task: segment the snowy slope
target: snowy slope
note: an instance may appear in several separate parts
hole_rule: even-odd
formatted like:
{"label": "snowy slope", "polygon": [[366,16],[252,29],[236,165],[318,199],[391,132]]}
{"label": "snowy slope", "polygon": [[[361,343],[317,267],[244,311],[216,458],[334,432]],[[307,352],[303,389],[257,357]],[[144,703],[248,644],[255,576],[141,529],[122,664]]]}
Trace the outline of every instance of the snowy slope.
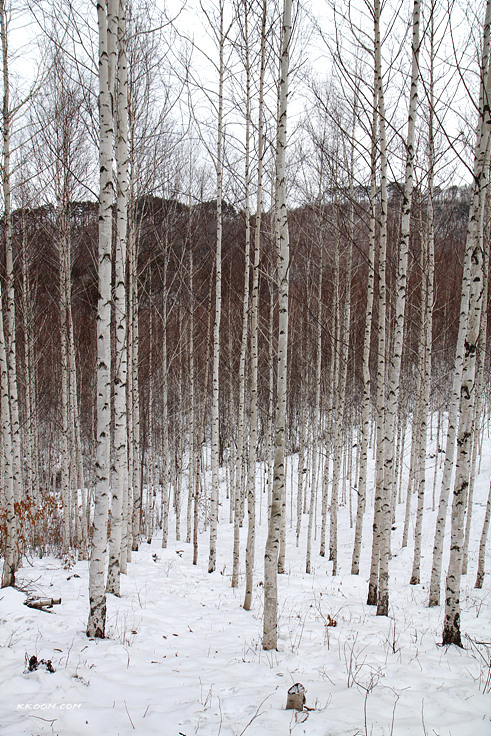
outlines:
{"label": "snowy slope", "polygon": [[[313,574],[305,575],[305,536],[297,550],[294,531],[288,528],[287,575],[279,576],[280,651],[262,651],[262,571],[265,528],[262,524],[257,547],[255,599],[252,612],[242,610],[243,588],[230,589],[232,529],[226,521],[220,524],[217,573],[207,574],[207,534],[201,534],[199,566],[193,567],[191,546],[171,539],[168,550],[160,549],[160,538],[142,545],[122,579],[122,598],[108,597],[108,639],[91,641],[84,635],[88,612],[88,563],[79,562],[67,572],[56,558],[27,561],[18,575],[19,586],[32,593],[63,598],[50,614],[24,607],[25,593],[11,589],[0,590],[0,735],[5,736],[42,735],[79,736],[143,735],[148,736],[251,736],[268,735],[354,736],[359,733],[376,736],[489,736],[491,730],[490,645],[474,645],[466,638],[466,649],[440,647],[443,610],[426,608],[435,513],[426,508],[421,586],[409,586],[413,546],[400,550],[404,507],[398,506],[390,579],[391,617],[376,617],[374,609],[365,605],[370,551],[371,511],[365,517],[364,544],[360,577],[349,576],[352,536],[347,508],[340,508],[340,574],[333,579],[330,562],[318,556],[318,540],[313,544]],[[486,578],[483,590],[474,590],[478,544],[491,469],[491,441],[486,440],[480,477],[476,484],[469,571],[463,580],[462,631],[473,640],[491,643],[491,575]],[[287,689],[298,681],[307,689],[307,714],[285,710]],[[43,667],[27,673],[26,656],[52,661],[56,672],[50,673]],[[229,514],[225,501],[222,507],[224,520]],[[245,545],[246,527],[240,531]]]}

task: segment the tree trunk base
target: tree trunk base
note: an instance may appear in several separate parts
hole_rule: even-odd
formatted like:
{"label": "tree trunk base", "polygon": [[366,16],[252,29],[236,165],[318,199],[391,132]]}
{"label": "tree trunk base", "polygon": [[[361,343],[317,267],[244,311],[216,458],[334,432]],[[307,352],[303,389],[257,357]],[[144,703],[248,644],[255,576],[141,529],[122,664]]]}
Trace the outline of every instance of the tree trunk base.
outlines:
{"label": "tree trunk base", "polygon": [[373,606],[377,605],[377,597],[378,590],[376,585],[369,584],[369,587],[367,599],[367,605],[371,605]]}
{"label": "tree trunk base", "polygon": [[460,619],[459,614],[456,614],[453,621],[444,625],[442,643],[443,646],[453,644],[461,648],[464,648],[461,640],[460,625]]}
{"label": "tree trunk base", "polygon": [[2,575],[1,588],[11,587],[15,587],[15,565],[10,565],[4,560],[4,566]]}
{"label": "tree trunk base", "polygon": [[91,600],[90,603],[90,610],[89,619],[86,632],[87,637],[92,638],[105,638],[106,607],[106,601],[105,598],[101,601],[95,602]]}
{"label": "tree trunk base", "polygon": [[388,592],[381,596],[379,602],[378,600],[376,615],[379,616],[388,616],[389,600]]}

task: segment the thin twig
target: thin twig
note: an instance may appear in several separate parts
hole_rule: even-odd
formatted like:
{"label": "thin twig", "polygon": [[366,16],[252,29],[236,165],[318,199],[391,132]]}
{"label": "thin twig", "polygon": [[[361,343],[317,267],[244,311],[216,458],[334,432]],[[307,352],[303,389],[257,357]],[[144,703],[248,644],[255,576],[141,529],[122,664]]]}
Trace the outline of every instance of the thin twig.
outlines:
{"label": "thin twig", "polygon": [[243,735],[247,729],[256,718],[263,713],[259,713],[260,709],[267,699],[269,699],[271,696],[279,688],[275,688],[275,691],[266,696],[263,700],[259,705],[255,713],[245,727],[238,736],[243,736]]}
{"label": "thin twig", "polygon": [[424,697],[422,700],[421,711],[422,723],[423,727],[424,735],[427,736],[427,732],[424,719]]}
{"label": "thin twig", "polygon": [[46,719],[39,716],[37,716],[29,714],[29,717],[34,718],[36,718],[45,722],[49,722],[52,726],[56,720],[58,720],[57,718],[53,719]]}
{"label": "thin twig", "polygon": [[124,702],[125,708],[129,719],[132,726],[133,730],[135,730],[135,727],[128,710],[127,705],[125,700]]}

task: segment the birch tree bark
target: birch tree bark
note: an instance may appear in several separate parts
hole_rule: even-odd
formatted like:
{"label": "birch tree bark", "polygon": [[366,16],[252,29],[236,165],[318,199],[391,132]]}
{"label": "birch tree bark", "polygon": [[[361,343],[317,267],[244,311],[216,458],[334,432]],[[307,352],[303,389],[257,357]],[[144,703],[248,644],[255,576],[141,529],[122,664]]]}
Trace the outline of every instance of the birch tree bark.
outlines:
{"label": "birch tree bark", "polygon": [[267,2],[263,0],[262,7],[259,94],[258,121],[258,159],[254,246],[252,268],[251,309],[251,322],[250,391],[251,395],[250,408],[250,438],[248,464],[248,531],[246,547],[246,573],[244,602],[243,606],[245,610],[250,610],[252,603],[253,580],[255,553],[256,519],[256,466],[258,450],[258,371],[259,303],[259,274],[262,210],[263,188],[263,161],[264,89],[266,45]]}
{"label": "birch tree bark", "polygon": [[138,251],[137,234],[135,230],[135,203],[130,180],[130,209],[128,241],[128,275],[129,313],[128,322],[129,326],[128,339],[128,370],[130,377],[128,384],[128,402],[130,406],[131,426],[128,441],[130,445],[129,480],[131,488],[130,525],[131,551],[137,551],[139,547],[142,506],[142,491],[140,480],[141,455],[140,450],[141,439],[140,422],[139,369],[139,342],[138,275]]}
{"label": "birch tree bark", "polygon": [[[321,414],[321,387],[322,365],[322,297],[324,252],[322,239],[319,239],[319,253],[318,276],[316,292],[316,302],[317,310],[315,323],[316,345],[315,379],[315,400],[311,424],[312,432],[312,467],[309,506],[309,515],[307,531],[306,566],[306,573],[311,573],[311,558],[312,538],[318,481],[318,457]],[[304,455],[304,436],[301,439],[302,445],[299,457],[302,461],[298,471],[303,475],[301,481],[305,486],[304,493],[307,498],[307,486],[303,477]],[[327,482],[329,462],[329,442],[326,446],[325,480]],[[321,529],[321,542],[320,555],[325,556],[325,528],[324,529],[324,536]],[[323,482],[323,512],[326,502],[324,498],[328,494]],[[306,407],[301,405],[300,410],[305,411]],[[301,424],[303,428],[304,420],[302,416]],[[322,518],[325,527],[325,519],[324,514]]]}
{"label": "birch tree bark", "polygon": [[68,214],[69,202],[67,188],[62,185],[62,191],[59,196],[58,213],[60,276],[60,304],[61,374],[61,493],[63,508],[62,537],[62,553],[67,556],[71,542],[70,527],[70,478],[69,455],[69,369],[68,346],[68,322],[67,318],[69,289],[68,284],[68,253],[70,246]]}
{"label": "birch tree bark", "polygon": [[249,42],[249,11],[247,2],[243,2],[243,18],[242,39],[244,43],[246,83],[245,158],[244,187],[245,210],[244,277],[244,285],[242,311],[242,328],[239,364],[239,399],[238,414],[236,482],[235,488],[234,532],[232,587],[238,587],[240,540],[240,532],[242,496],[248,473],[245,431],[246,427],[245,397],[246,391],[246,361],[249,331],[249,304],[250,300],[249,289],[251,268],[250,263],[251,234],[250,211],[250,193],[251,183],[250,179],[251,119],[251,71]]}
{"label": "birch tree bark", "polygon": [[[3,485],[4,489],[7,533],[5,543],[4,563],[2,572],[1,587],[13,586],[15,582],[15,574],[17,569],[18,551],[18,537],[17,522],[14,505],[15,501],[12,465],[12,444],[8,381],[8,371],[3,319],[3,311],[0,307],[0,387],[2,442],[2,447],[4,455],[3,462]],[[0,305],[1,303],[1,285],[0,287]]]}
{"label": "birch tree bark", "polygon": [[[448,412],[448,422],[444,465],[435,531],[429,598],[429,607],[439,605],[444,537],[450,489],[454,463],[458,427],[466,335],[468,326],[471,271],[471,249],[466,243],[463,267],[463,275],[460,308],[459,326],[453,374],[450,405]],[[479,108],[481,124],[486,91],[486,80],[488,75],[491,13],[491,5],[487,1],[484,26],[481,68],[481,78]],[[475,189],[479,178],[479,167],[483,165],[485,160],[485,147],[482,154],[480,150],[485,144],[483,137],[485,130],[481,130],[476,148],[474,167]],[[473,209],[477,206],[474,193],[471,208],[469,223],[477,214]],[[468,229],[467,242],[470,235]]]}
{"label": "birch tree bark", "polygon": [[277,617],[277,569],[283,497],[285,493],[285,447],[288,329],[289,241],[286,195],[286,175],[287,113],[289,70],[289,58],[292,22],[292,0],[284,0],[283,12],[279,88],[279,111],[276,158],[277,184],[278,251],[277,256],[279,320],[278,327],[277,393],[275,423],[275,444],[273,488],[264,561],[264,599],[263,650],[277,649],[278,626]]}
{"label": "birch tree bark", "polygon": [[222,232],[223,228],[222,211],[223,165],[223,108],[224,68],[224,51],[226,36],[224,25],[224,1],[220,0],[219,7],[219,30],[217,35],[219,48],[218,112],[217,131],[217,151],[215,164],[217,181],[216,218],[217,225],[215,263],[215,297],[213,341],[212,400],[212,435],[211,439],[212,483],[210,505],[210,542],[208,566],[208,573],[214,572],[216,567],[219,497],[219,448],[220,442],[219,397],[220,339],[220,329],[222,290]]}
{"label": "birch tree bark", "polygon": [[462,381],[460,393],[460,418],[457,442],[457,455],[451,519],[450,556],[446,584],[445,612],[442,643],[462,646],[460,627],[460,588],[462,569],[462,553],[464,538],[464,518],[469,482],[475,398],[475,372],[484,288],[483,260],[484,250],[484,214],[485,196],[489,181],[489,164],[491,145],[491,117],[489,103],[491,96],[491,74],[489,62],[489,27],[491,20],[491,0],[487,1],[486,9],[481,72],[482,82],[474,166],[474,184],[466,240],[466,248],[471,254],[469,305],[463,364]]}
{"label": "birch tree bark", "polygon": [[[305,446],[306,424],[306,413],[307,415],[305,396],[304,398],[305,390],[303,385],[300,392],[299,425],[299,447],[297,467],[297,491],[296,514],[296,545],[298,548],[300,539],[302,516],[306,492],[306,485],[304,482],[304,476],[306,472],[305,461]],[[300,351],[300,356],[303,357],[303,346],[301,342]]]}
{"label": "birch tree bark", "polygon": [[420,309],[421,317],[420,334],[418,350],[418,370],[416,396],[419,403],[418,417],[416,425],[417,441],[415,483],[417,489],[418,497],[416,520],[414,536],[414,550],[413,563],[410,584],[420,584],[420,568],[422,549],[422,530],[424,506],[427,435],[427,421],[430,396],[431,362],[431,335],[428,331],[431,308],[428,303],[430,296],[428,286],[429,274],[426,267],[429,244],[427,237],[421,232],[421,255],[420,260],[421,282],[421,290]]}
{"label": "birch tree bark", "polygon": [[382,508],[384,501],[385,389],[386,319],[386,260],[387,238],[387,172],[386,129],[383,79],[381,65],[380,15],[381,10],[379,0],[374,1],[374,97],[377,106],[380,143],[380,194],[378,282],[379,286],[378,309],[378,327],[377,393],[376,464],[374,515],[371,563],[367,605],[376,605],[379,598],[378,592],[381,579],[379,568],[381,557],[386,554],[386,541],[384,535]]}
{"label": "birch tree bark", "polygon": [[480,539],[478,558],[478,564],[475,587],[479,589],[483,586],[485,574],[485,557],[487,538],[491,517],[491,483],[490,483],[483,526]]}
{"label": "birch tree bark", "polygon": [[197,452],[193,512],[193,565],[197,565],[198,557],[198,542],[199,504],[200,488],[201,466],[201,458],[207,397],[209,377],[209,360],[211,348],[212,303],[213,269],[210,276],[210,281],[208,299],[208,313],[206,337],[205,370],[204,383],[197,443]]}
{"label": "birch tree bark", "polygon": [[382,505],[380,518],[381,522],[381,538],[379,580],[377,615],[388,615],[389,595],[388,583],[390,548],[390,537],[395,476],[394,453],[396,442],[396,423],[398,407],[407,289],[407,272],[414,171],[414,148],[417,98],[418,94],[419,60],[420,43],[419,39],[420,5],[419,0],[414,0],[412,24],[412,66],[406,149],[406,166],[401,225],[401,237],[399,249],[399,258],[396,287],[395,323],[394,336],[389,373],[389,382],[386,400],[385,421],[383,440],[383,453],[384,457]]}
{"label": "birch tree bark", "polygon": [[[333,449],[332,480],[330,510],[329,560],[333,562],[332,575],[337,575],[337,553],[338,549],[337,536],[337,524],[339,500],[339,488],[343,448],[343,419],[344,409],[342,379],[343,373],[342,359],[343,355],[343,348],[341,344],[345,339],[341,327],[341,293],[340,264],[340,235],[336,234],[334,290],[335,296],[334,330],[335,338],[333,347],[334,361],[333,403],[331,426],[333,430]],[[339,202],[336,202],[336,220],[339,220]],[[323,507],[322,527],[325,527],[325,516]],[[321,529],[321,546],[324,541]],[[339,222],[337,222],[336,229],[339,234]]]}
{"label": "birch tree bark", "polygon": [[[346,164],[349,174],[349,187],[350,197],[348,231],[347,258],[345,274],[344,302],[344,315],[339,309],[339,326],[340,330],[339,353],[340,353],[338,386],[337,390],[338,396],[337,411],[335,417],[337,431],[336,432],[334,447],[333,488],[331,506],[330,546],[330,557],[333,563],[332,572],[333,577],[337,574],[338,558],[337,529],[337,500],[343,448],[343,433],[341,429],[344,425],[346,416],[348,360],[350,341],[351,311],[351,287],[354,234],[354,180],[354,137],[357,108],[356,92],[353,104],[353,114],[351,128],[351,152]],[[338,300],[339,305],[342,300]]]}
{"label": "birch tree bark", "polygon": [[[338,441],[338,432],[334,433],[334,428],[336,424],[340,398],[338,394],[340,373],[340,353],[339,349],[340,339],[340,247],[338,192],[336,191],[334,204],[336,225],[334,256],[333,300],[332,314],[330,370],[330,377],[328,384],[331,388],[328,401],[330,406],[326,444],[326,452],[323,475],[321,509],[320,556],[325,556],[327,521],[330,460],[331,451],[333,458],[333,473],[331,493],[330,517],[329,560],[333,561],[333,546],[337,547],[337,542],[333,537],[337,527],[338,495],[338,484],[340,464],[335,455]],[[335,181],[333,185],[336,190]]]}
{"label": "birch tree bark", "polygon": [[[167,349],[167,267],[168,257],[166,240],[166,247],[164,259],[162,295],[162,323],[163,327],[162,344],[162,379],[163,383],[162,394],[162,466],[161,511],[162,533],[162,548],[166,548],[168,539],[170,496],[169,440],[168,417],[168,385],[169,379]],[[188,483],[190,489],[193,475],[191,465],[195,463],[194,452],[194,363],[194,358],[190,355],[193,348],[193,309],[191,305],[190,344],[190,352],[189,363],[191,387],[191,397],[192,401],[191,412],[192,419],[190,430],[190,466]],[[193,299],[192,282],[192,248],[190,244],[190,294]],[[189,519],[188,527],[189,542],[191,535],[190,520]]]}
{"label": "birch tree bark", "polygon": [[[2,129],[3,146],[2,167],[2,188],[4,207],[5,268],[6,272],[6,311],[3,323],[8,373],[8,383],[11,438],[11,469],[13,482],[14,502],[20,502],[22,497],[21,446],[17,377],[15,295],[13,261],[11,186],[11,150],[12,112],[10,104],[10,85],[8,39],[8,25],[9,9],[4,0],[0,0],[0,30],[2,50],[3,84]],[[16,559],[11,568],[11,574],[14,574],[20,563],[21,552],[16,544],[15,551]],[[20,518],[15,521],[20,526]]]}
{"label": "birch tree bark", "polygon": [[[141,445],[140,404],[139,359],[139,278],[138,267],[139,233],[137,221],[136,182],[136,114],[132,106],[132,96],[137,83],[136,79],[129,79],[128,114],[129,140],[129,167],[130,173],[128,211],[128,236],[127,245],[128,267],[128,315],[127,319],[128,337],[127,377],[128,385],[127,397],[128,409],[127,423],[128,427],[129,488],[128,495],[128,524],[127,553],[129,559],[132,551],[137,551],[139,547],[142,510],[141,466],[142,460],[140,449]],[[131,64],[127,70],[131,77]]]}
{"label": "birch tree bark", "polygon": [[111,315],[111,259],[113,186],[112,176],[113,118],[112,113],[114,64],[114,54],[110,52],[111,44],[115,47],[116,39],[109,39],[109,28],[114,28],[114,20],[116,13],[115,0],[99,1],[97,6],[99,35],[99,109],[100,143],[99,157],[100,167],[99,232],[99,288],[97,330],[97,385],[96,474],[92,547],[89,568],[89,597],[90,609],[86,636],[104,638],[106,617],[105,574],[110,467],[111,343],[110,327]]}
{"label": "birch tree bark", "polygon": [[[74,470],[75,492],[78,505],[78,489],[80,489],[81,499],[81,515],[79,549],[79,559],[87,559],[88,529],[88,516],[87,511],[89,506],[86,495],[80,424],[80,405],[78,395],[78,384],[75,351],[75,342],[72,311],[71,306],[71,292],[70,292],[67,317],[68,325],[68,343],[70,411],[73,428],[74,460]],[[78,519],[78,506],[76,505],[75,512]],[[68,274],[72,271],[69,267]]]}
{"label": "birch tree bark", "polygon": [[486,355],[487,320],[488,314],[487,305],[488,301],[489,247],[484,247],[483,266],[483,301],[480,324],[476,373],[476,399],[474,411],[472,451],[472,457],[469,478],[469,486],[462,565],[462,575],[467,574],[468,562],[468,553],[470,540],[472,516],[474,486],[475,482],[480,440],[484,418],[483,412],[484,394],[484,379]]}
{"label": "birch tree bark", "polygon": [[[26,496],[39,508],[39,468],[36,375],[36,365],[34,357],[34,337],[33,333],[34,319],[33,301],[32,296],[34,288],[31,277],[30,249],[27,241],[26,224],[26,216],[27,198],[23,195],[22,218],[22,310],[24,343],[25,396],[26,410],[25,445],[26,470],[25,487]],[[4,339],[3,332],[0,339]]]}
{"label": "birch tree bark", "polygon": [[375,258],[375,236],[376,214],[375,210],[377,181],[376,172],[377,148],[377,107],[374,103],[372,116],[371,139],[371,173],[370,196],[369,240],[368,259],[367,296],[365,315],[365,322],[362,365],[363,379],[363,392],[360,465],[357,493],[357,509],[354,544],[352,558],[351,574],[359,574],[359,566],[362,538],[363,520],[366,504],[366,494],[368,459],[368,449],[370,433],[371,380],[370,371],[370,353],[372,322],[372,315],[374,296]]}
{"label": "birch tree bark", "polygon": [[120,566],[122,547],[123,504],[127,496],[128,472],[127,429],[126,413],[127,409],[127,333],[126,316],[127,312],[126,293],[127,234],[129,177],[128,152],[128,83],[126,41],[126,24],[125,1],[119,1],[117,34],[118,46],[116,100],[116,159],[117,181],[116,206],[116,238],[114,268],[115,361],[113,384],[114,422],[114,486],[112,490],[111,523],[111,533],[109,545],[109,561],[107,583],[107,592],[120,596]]}
{"label": "birch tree bark", "polygon": [[[189,290],[191,302],[189,312],[189,348],[188,359],[189,381],[190,420],[189,437],[189,454],[188,493],[186,542],[191,543],[192,527],[192,503],[195,486],[195,481],[197,464],[196,455],[196,417],[195,382],[194,367],[195,363],[194,356],[194,323],[195,319],[194,292],[194,268],[193,245],[191,237],[191,190],[190,190],[188,206],[189,214],[187,224],[187,234],[189,251],[188,256],[188,266]],[[190,167],[190,184],[192,180],[191,165]]]}

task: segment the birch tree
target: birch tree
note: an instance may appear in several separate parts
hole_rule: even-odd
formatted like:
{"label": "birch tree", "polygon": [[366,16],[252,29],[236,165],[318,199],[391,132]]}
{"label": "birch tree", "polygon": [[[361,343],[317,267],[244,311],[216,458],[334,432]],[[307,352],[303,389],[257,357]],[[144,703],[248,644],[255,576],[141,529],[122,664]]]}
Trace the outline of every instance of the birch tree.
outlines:
{"label": "birch tree", "polygon": [[127,232],[129,183],[128,178],[128,82],[127,65],[125,1],[120,1],[119,5],[117,35],[118,44],[116,102],[116,157],[117,179],[116,214],[116,239],[114,269],[114,298],[113,302],[115,319],[115,366],[113,382],[114,422],[114,486],[112,490],[111,529],[107,592],[120,595],[120,583],[119,576],[121,555],[126,556],[126,550],[121,547],[124,503],[128,493],[127,485],[128,478],[127,425],[126,419],[127,407],[127,334],[126,317],[127,313],[126,294]]}
{"label": "birch tree", "polygon": [[258,437],[258,344],[259,331],[258,327],[259,309],[259,272],[262,216],[264,139],[263,140],[264,87],[266,52],[266,37],[267,3],[263,0],[262,4],[259,90],[258,119],[258,156],[256,206],[253,259],[252,264],[251,319],[250,407],[250,433],[248,479],[247,495],[248,499],[248,531],[246,547],[246,571],[244,609],[249,610],[252,603],[253,575],[254,570],[256,519],[256,468]]}
{"label": "birch tree", "polygon": [[[466,251],[470,252],[470,275],[468,316],[463,361],[462,382],[460,392],[460,417],[457,441],[457,452],[456,469],[452,501],[450,555],[446,584],[445,612],[442,643],[462,646],[460,626],[460,588],[462,569],[462,555],[464,539],[464,516],[468,493],[471,458],[475,396],[475,372],[484,288],[483,264],[484,260],[484,214],[485,196],[489,181],[489,172],[491,145],[491,115],[489,105],[491,97],[490,40],[491,0],[487,0],[481,66],[481,91],[473,173],[474,183],[466,240]],[[463,288],[467,286],[464,281]]]}
{"label": "birch tree", "polygon": [[285,492],[285,448],[287,380],[288,318],[289,266],[289,237],[286,194],[287,105],[288,99],[289,61],[292,25],[292,0],[284,0],[283,11],[279,82],[279,110],[276,157],[277,223],[278,239],[277,254],[278,302],[279,313],[278,332],[277,389],[275,425],[274,470],[272,496],[268,522],[268,532],[264,560],[264,596],[263,649],[268,650],[277,648],[278,625],[277,618],[277,571],[283,499]]}
{"label": "birch tree", "polygon": [[[14,499],[18,504],[22,497],[21,446],[17,376],[16,321],[12,229],[11,143],[13,116],[14,112],[10,100],[10,87],[8,30],[10,8],[4,0],[0,0],[0,30],[2,50],[2,74],[3,84],[2,129],[3,148],[2,157],[2,189],[4,209],[4,224],[6,283],[6,310],[3,322],[8,373],[8,386],[11,440],[11,465]],[[17,546],[15,550],[16,560],[10,563],[10,575],[14,574],[20,562],[20,551]]]}
{"label": "birch tree", "polygon": [[22,324],[24,339],[24,353],[23,357],[25,381],[25,456],[26,460],[25,485],[26,496],[38,507],[39,503],[39,437],[37,415],[36,368],[34,343],[35,339],[32,330],[35,323],[35,313],[32,295],[35,289],[35,281],[31,277],[32,255],[28,241],[26,216],[27,212],[28,194],[23,186],[22,198]]}
{"label": "birch tree", "polygon": [[99,288],[97,322],[97,364],[96,471],[94,513],[91,554],[89,568],[89,597],[90,609],[86,636],[104,638],[106,618],[105,574],[110,471],[111,367],[111,256],[112,234],[112,207],[114,196],[112,173],[114,132],[112,109],[114,86],[117,22],[117,0],[100,0],[97,5],[99,38],[99,109],[100,143],[99,155],[100,173],[98,274]]}
{"label": "birch tree", "polygon": [[[419,38],[420,8],[420,0],[414,0],[412,24],[412,45],[411,49],[412,65],[406,148],[406,166],[401,225],[401,237],[399,249],[399,259],[396,286],[395,325],[394,336],[389,373],[389,383],[386,401],[385,424],[383,439],[384,468],[383,473],[383,497],[381,513],[383,547],[380,553],[380,564],[377,615],[388,615],[389,590],[388,585],[390,546],[390,533],[392,521],[392,512],[395,477],[394,451],[396,446],[396,421],[399,393],[406,303],[408,258],[414,171],[414,152],[419,70],[419,58],[420,42]],[[384,380],[383,376],[379,373],[378,380]]]}
{"label": "birch tree", "polygon": [[469,550],[471,531],[473,503],[473,495],[477,469],[477,460],[478,454],[482,454],[482,447],[480,447],[480,440],[482,435],[484,419],[483,413],[484,397],[484,380],[486,357],[487,322],[488,314],[488,294],[490,250],[488,246],[484,249],[483,262],[483,303],[481,311],[476,372],[476,399],[474,409],[472,455],[469,478],[469,487],[466,518],[462,568],[462,575],[467,574]]}
{"label": "birch tree", "polygon": [[433,269],[431,259],[431,232],[427,234],[421,232],[420,257],[421,283],[420,310],[420,330],[418,350],[418,367],[416,395],[419,407],[415,412],[416,416],[414,422],[417,441],[415,485],[417,489],[418,497],[416,520],[414,534],[414,550],[413,563],[410,584],[420,584],[420,568],[422,549],[422,531],[425,491],[425,487],[428,410],[430,399],[431,361],[431,326],[432,290],[429,286],[429,280],[433,278]]}
{"label": "birch tree", "polygon": [[380,145],[380,191],[378,285],[379,289],[378,302],[378,326],[377,394],[376,405],[377,424],[376,429],[376,444],[375,497],[372,548],[369,587],[367,601],[368,605],[376,605],[379,598],[378,592],[381,579],[379,571],[381,557],[387,554],[387,540],[384,534],[382,508],[384,501],[384,463],[385,411],[385,364],[386,342],[386,279],[387,237],[387,160],[385,108],[381,56],[380,20],[381,8],[379,0],[375,0],[373,8],[374,26],[374,103],[377,107]]}
{"label": "birch tree", "polygon": [[[468,228],[464,257],[460,306],[459,324],[454,363],[445,452],[445,458],[435,530],[429,597],[429,607],[439,605],[444,538],[450,490],[455,457],[456,443],[460,416],[459,412],[467,330],[468,326],[471,273],[471,257],[472,249],[469,245],[469,228]],[[475,190],[481,178],[486,176],[486,161],[485,136],[486,128],[483,124],[483,114],[487,92],[486,88],[489,60],[491,10],[490,3],[487,2],[484,22],[479,103],[479,118],[481,125],[479,129],[474,164],[474,191],[469,218],[469,227],[473,218],[478,217],[478,211],[483,205],[484,190],[479,193],[479,203],[475,202],[476,194]]]}
{"label": "birch tree", "polygon": [[218,527],[219,492],[219,451],[220,437],[219,404],[220,332],[221,307],[222,295],[222,233],[223,229],[222,210],[223,166],[223,121],[224,107],[223,102],[225,69],[224,56],[225,45],[228,32],[225,27],[225,5],[224,0],[219,0],[219,16],[218,20],[219,28],[216,33],[219,52],[218,79],[217,149],[215,162],[217,194],[216,201],[216,219],[217,225],[215,263],[215,295],[213,337],[212,401],[212,431],[211,441],[212,481],[210,505],[210,541],[208,567],[208,572],[214,572],[216,568],[216,551]]}
{"label": "birch tree", "polygon": [[18,537],[17,522],[14,503],[15,503],[12,465],[12,443],[8,383],[8,372],[5,337],[2,311],[0,308],[0,386],[2,445],[4,454],[3,467],[3,476],[6,518],[6,534],[4,560],[1,582],[1,587],[13,586],[15,582],[15,575],[17,567],[18,553]]}
{"label": "birch tree", "polygon": [[491,482],[489,487],[485,513],[480,539],[478,555],[478,564],[475,584],[475,588],[479,589],[483,587],[485,572],[485,556],[487,539],[491,517]]}
{"label": "birch tree", "polygon": [[246,409],[245,405],[246,385],[246,360],[249,332],[250,273],[251,267],[250,260],[251,238],[251,209],[250,200],[251,178],[251,85],[251,71],[249,25],[249,11],[247,0],[242,4],[243,16],[243,26],[241,30],[242,39],[244,46],[244,63],[246,79],[245,140],[245,156],[244,189],[245,208],[244,279],[242,313],[242,327],[239,363],[239,396],[238,419],[236,474],[234,514],[234,537],[232,587],[238,587],[239,561],[240,523],[242,518],[241,509],[243,502],[243,490],[247,481],[248,472],[245,431],[246,427]]}
{"label": "birch tree", "polygon": [[[331,499],[330,550],[330,558],[333,562],[332,575],[336,575],[338,566],[337,521],[337,513],[338,493],[341,471],[343,434],[339,429],[344,426],[344,420],[346,416],[347,390],[348,359],[350,340],[351,312],[351,288],[354,234],[354,212],[353,207],[354,191],[354,139],[357,109],[357,99],[355,90],[351,123],[351,133],[350,154],[345,149],[345,166],[349,174],[349,196],[348,237],[344,295],[344,315],[339,308],[338,327],[340,333],[337,387],[338,398],[336,403],[334,420],[337,430],[334,441],[333,483]],[[340,299],[336,301],[340,307]]]}
{"label": "birch tree", "polygon": [[366,303],[362,366],[363,380],[363,393],[360,462],[360,469],[357,488],[357,510],[355,528],[355,534],[352,558],[351,574],[359,574],[359,568],[363,526],[363,520],[366,504],[366,494],[368,459],[368,449],[370,430],[371,383],[370,368],[370,353],[372,322],[372,312],[374,296],[374,284],[375,270],[374,266],[376,214],[375,209],[376,198],[377,172],[376,158],[377,154],[377,109],[374,103],[372,114],[370,172],[370,205],[367,292],[367,299]]}

